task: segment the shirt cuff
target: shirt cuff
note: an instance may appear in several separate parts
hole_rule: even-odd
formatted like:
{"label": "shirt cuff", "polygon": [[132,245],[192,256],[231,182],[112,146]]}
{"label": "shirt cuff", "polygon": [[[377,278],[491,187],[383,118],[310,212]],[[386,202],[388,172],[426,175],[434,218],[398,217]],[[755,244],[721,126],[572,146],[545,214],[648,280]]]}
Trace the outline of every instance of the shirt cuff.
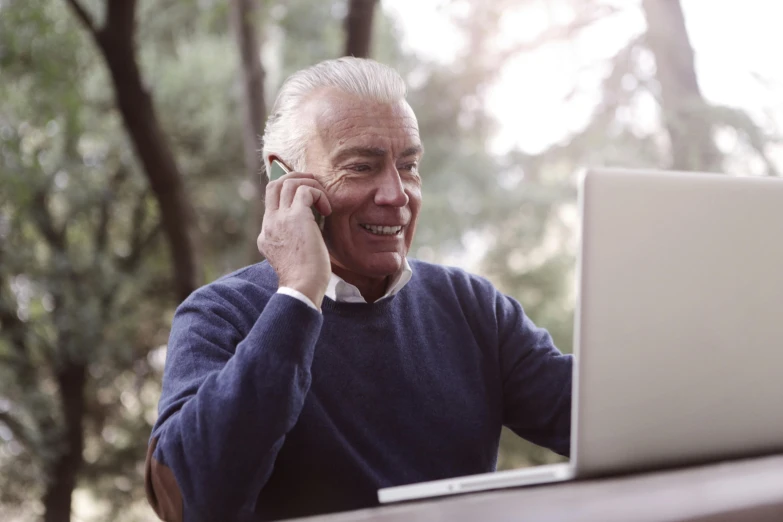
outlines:
{"label": "shirt cuff", "polygon": [[288,287],[279,287],[277,293],[281,293],[292,297],[306,304],[310,307],[317,311],[320,311],[310,299],[302,293],[292,288]]}

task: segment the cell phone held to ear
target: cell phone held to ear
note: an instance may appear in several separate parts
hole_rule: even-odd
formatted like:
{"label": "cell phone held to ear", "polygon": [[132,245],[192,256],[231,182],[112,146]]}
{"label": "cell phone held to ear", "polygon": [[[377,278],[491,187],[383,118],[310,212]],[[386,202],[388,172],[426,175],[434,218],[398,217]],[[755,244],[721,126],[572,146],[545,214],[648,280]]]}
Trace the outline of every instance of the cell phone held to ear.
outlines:
{"label": "cell phone held to ear", "polygon": [[[290,170],[283,163],[278,160],[273,160],[270,165],[269,180],[273,181],[290,172]],[[323,230],[324,224],[324,217],[317,211],[315,207],[311,207],[316,222],[321,230]]]}

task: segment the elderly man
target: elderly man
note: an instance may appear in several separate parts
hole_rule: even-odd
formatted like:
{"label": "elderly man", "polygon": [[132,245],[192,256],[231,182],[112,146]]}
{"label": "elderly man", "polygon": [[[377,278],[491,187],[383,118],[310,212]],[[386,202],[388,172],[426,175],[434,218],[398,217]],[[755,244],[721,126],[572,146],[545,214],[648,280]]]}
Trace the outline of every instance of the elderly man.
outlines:
{"label": "elderly man", "polygon": [[[173,322],[157,421],[151,437],[146,466],[148,499],[163,520],[201,521],[266,520],[374,506],[379,487],[492,471],[495,467],[502,424],[525,438],[566,455],[569,450],[572,358],[557,351],[547,332],[534,326],[517,302],[497,291],[488,281],[460,270],[407,259],[422,202],[419,163],[423,152],[416,117],[405,99],[405,83],[394,70],[370,60],[344,58],[321,63],[295,74],[283,85],[265,130],[263,154],[267,171],[277,159],[294,171],[267,185],[265,220],[257,244],[267,260],[221,278],[193,293],[178,309]],[[326,218],[322,228],[317,224],[311,206]]]}

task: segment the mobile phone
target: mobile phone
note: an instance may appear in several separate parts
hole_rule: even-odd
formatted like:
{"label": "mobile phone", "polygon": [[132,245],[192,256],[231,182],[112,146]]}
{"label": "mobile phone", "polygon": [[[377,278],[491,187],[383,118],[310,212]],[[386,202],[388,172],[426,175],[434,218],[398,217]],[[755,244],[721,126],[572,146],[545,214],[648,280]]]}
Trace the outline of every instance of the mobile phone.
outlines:
{"label": "mobile phone", "polygon": [[[290,172],[290,171],[283,163],[278,160],[272,160],[270,167],[269,179],[273,181],[277,179]],[[324,217],[314,208],[316,207],[311,207],[311,209],[315,218],[316,222],[321,230],[323,231],[324,223]]]}
{"label": "mobile phone", "polygon": [[271,163],[269,179],[273,181],[290,172],[281,162],[277,160],[273,160]]}

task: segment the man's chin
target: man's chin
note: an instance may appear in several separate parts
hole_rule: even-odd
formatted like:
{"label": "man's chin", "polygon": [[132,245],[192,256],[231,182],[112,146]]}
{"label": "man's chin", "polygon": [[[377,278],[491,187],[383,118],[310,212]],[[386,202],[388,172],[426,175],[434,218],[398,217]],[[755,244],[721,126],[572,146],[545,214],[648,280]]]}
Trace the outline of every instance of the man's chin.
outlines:
{"label": "man's chin", "polygon": [[397,274],[403,265],[403,255],[397,252],[386,252],[382,253],[375,253],[361,259],[353,259],[342,261],[333,257],[331,258],[333,269],[336,274],[342,270],[352,272],[363,277],[374,278],[383,278]]}

